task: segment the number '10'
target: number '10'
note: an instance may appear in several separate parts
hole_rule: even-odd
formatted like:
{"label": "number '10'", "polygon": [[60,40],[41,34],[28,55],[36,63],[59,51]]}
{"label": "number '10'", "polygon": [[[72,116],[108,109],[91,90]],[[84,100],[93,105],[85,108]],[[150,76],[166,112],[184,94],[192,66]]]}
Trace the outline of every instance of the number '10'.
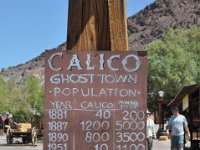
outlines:
{"label": "number '10'", "polygon": [[95,144],[95,150],[108,150],[108,145],[106,144],[100,144],[102,145],[97,144],[96,146]]}

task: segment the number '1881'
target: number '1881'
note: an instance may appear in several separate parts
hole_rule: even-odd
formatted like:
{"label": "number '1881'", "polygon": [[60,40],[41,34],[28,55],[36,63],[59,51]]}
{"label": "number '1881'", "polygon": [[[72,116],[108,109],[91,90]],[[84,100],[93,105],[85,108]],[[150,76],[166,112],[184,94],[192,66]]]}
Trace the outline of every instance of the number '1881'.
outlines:
{"label": "number '1881'", "polygon": [[66,119],[67,117],[67,111],[65,110],[58,110],[54,109],[56,110],[50,110],[48,111],[49,117],[49,119]]}

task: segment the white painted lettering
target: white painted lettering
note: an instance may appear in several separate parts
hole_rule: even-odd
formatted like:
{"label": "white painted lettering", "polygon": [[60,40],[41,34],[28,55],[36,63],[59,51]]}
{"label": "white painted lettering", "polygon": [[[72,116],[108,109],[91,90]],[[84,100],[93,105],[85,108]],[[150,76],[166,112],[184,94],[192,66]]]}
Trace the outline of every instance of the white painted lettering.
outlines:
{"label": "white painted lettering", "polygon": [[71,59],[70,62],[69,66],[68,66],[67,70],[72,70],[72,67],[77,67],[78,70],[83,70],[83,69],[80,64],[80,62],[78,58],[78,55],[77,54],[73,54]]}
{"label": "white painted lettering", "polygon": [[83,101],[81,104],[81,108],[84,109],[113,109],[114,107],[115,106],[111,103],[105,102],[91,102]]}
{"label": "white painted lettering", "polygon": [[[139,57],[133,54],[129,54],[131,55],[128,55],[124,58],[122,62],[123,66],[123,69],[124,67],[125,71],[130,72],[134,72],[138,70],[139,70],[139,69],[141,66],[141,62],[139,58],[137,58]],[[130,69],[132,68],[128,68],[127,62],[128,64],[128,59],[130,59],[132,57],[135,59],[135,68]],[[134,64],[134,63],[130,63],[133,64]],[[130,66],[132,66],[131,64]]]}
{"label": "white painted lettering", "polygon": [[58,101],[50,101],[50,102],[52,105],[54,109],[72,109],[71,101],[64,101],[66,102]]}
{"label": "white painted lettering", "polygon": [[90,66],[91,64],[91,54],[87,54],[86,66],[86,70],[94,70],[95,67],[94,66]]}
{"label": "white painted lettering", "polygon": [[113,59],[119,59],[120,58],[120,54],[115,54],[117,55],[113,55],[107,60],[108,68],[113,71],[119,71],[119,68],[114,68],[112,65]]}
{"label": "white painted lettering", "polygon": [[63,53],[54,53],[54,54],[50,56],[48,60],[48,64],[51,70],[56,71],[56,72],[62,70],[62,67],[55,68],[53,65],[54,60],[55,56],[56,58],[57,56],[62,58],[63,57]]}

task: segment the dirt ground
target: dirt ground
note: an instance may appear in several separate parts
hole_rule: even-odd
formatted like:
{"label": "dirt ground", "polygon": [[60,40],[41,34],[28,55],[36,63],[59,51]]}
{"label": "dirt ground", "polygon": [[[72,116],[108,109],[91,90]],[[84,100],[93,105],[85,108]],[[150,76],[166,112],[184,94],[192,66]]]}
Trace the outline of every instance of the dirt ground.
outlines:
{"label": "dirt ground", "polygon": [[[6,136],[0,136],[0,150],[17,150],[15,149],[22,150],[43,150],[43,145],[42,141],[39,141],[37,145],[38,146],[33,146],[30,144],[22,145],[24,144],[14,144],[10,146],[9,147],[6,143]],[[153,146],[153,150],[169,150],[170,148],[170,140],[164,141],[162,141],[154,140]],[[19,139],[15,139],[14,142],[21,142],[21,140]],[[190,143],[188,141],[187,145],[189,146]]]}
{"label": "dirt ground", "polygon": [[[7,145],[6,138],[5,134],[4,136],[0,136],[0,150],[17,150],[15,149],[22,150],[43,150],[43,143],[40,141],[39,140],[37,146],[33,146],[30,144],[20,144],[22,143],[21,139],[14,139],[14,144],[11,145]],[[21,143],[19,144],[15,144],[16,143]]]}

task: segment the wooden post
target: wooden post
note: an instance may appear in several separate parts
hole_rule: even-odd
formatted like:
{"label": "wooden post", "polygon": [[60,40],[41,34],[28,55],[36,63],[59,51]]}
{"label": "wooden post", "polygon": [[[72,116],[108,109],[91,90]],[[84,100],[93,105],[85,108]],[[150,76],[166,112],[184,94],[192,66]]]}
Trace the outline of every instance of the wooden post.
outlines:
{"label": "wooden post", "polygon": [[127,51],[128,49],[127,23],[126,17],[125,0],[69,0],[68,26],[67,41],[67,50],[77,50],[86,51],[97,50],[102,51],[100,50],[123,51]]}

